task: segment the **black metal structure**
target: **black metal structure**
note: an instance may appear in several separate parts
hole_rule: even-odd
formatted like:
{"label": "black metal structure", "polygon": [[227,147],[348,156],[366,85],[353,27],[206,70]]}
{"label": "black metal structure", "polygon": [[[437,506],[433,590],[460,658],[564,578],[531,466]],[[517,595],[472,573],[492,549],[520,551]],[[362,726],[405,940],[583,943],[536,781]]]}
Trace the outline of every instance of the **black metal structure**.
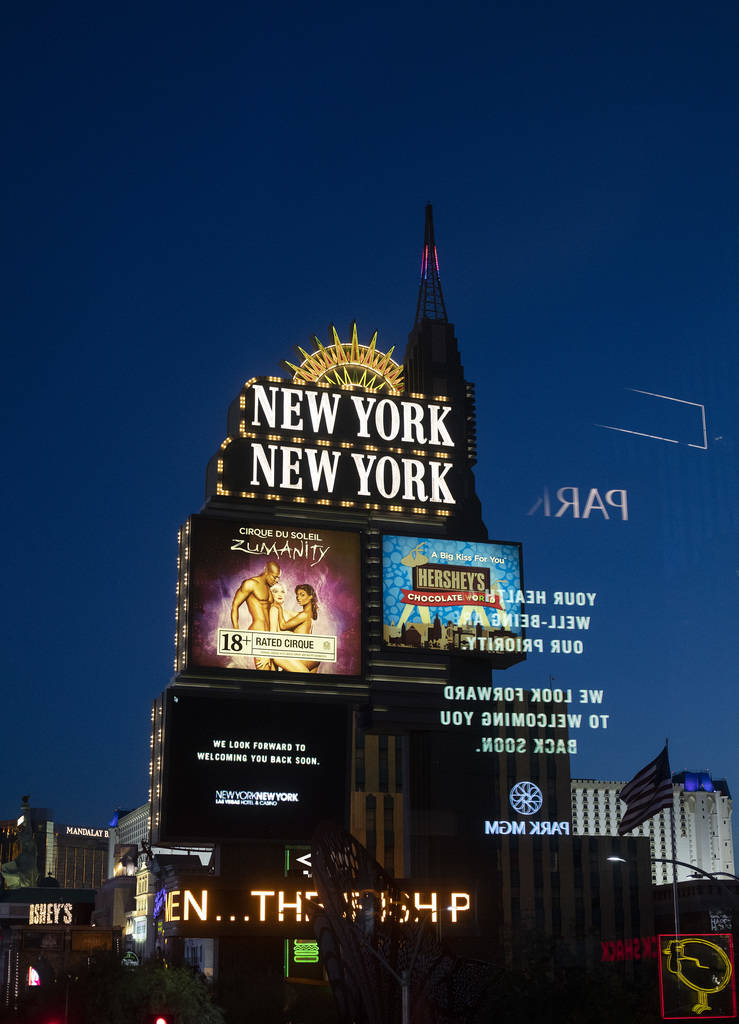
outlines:
{"label": "black metal structure", "polygon": [[437,251],[435,242],[432,209],[432,205],[428,203],[425,209],[425,231],[422,255],[420,283],[414,326],[418,326],[424,320],[440,323],[447,323],[448,321],[440,280]]}
{"label": "black metal structure", "polygon": [[415,910],[412,899],[351,834],[332,824],[324,824],[315,831],[312,850],[312,874],[324,909],[312,917],[323,962],[337,1002],[342,1024],[391,1024],[396,1021],[417,1024],[472,1024],[481,1001],[495,979],[495,968],[488,963],[457,957],[438,941],[427,916]]}

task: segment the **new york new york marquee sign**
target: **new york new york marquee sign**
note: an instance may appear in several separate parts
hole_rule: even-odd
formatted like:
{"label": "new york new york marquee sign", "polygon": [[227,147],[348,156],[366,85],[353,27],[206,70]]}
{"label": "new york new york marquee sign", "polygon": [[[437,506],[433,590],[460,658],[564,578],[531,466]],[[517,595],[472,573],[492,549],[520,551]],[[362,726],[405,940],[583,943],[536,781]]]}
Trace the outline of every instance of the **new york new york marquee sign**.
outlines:
{"label": "new york new york marquee sign", "polygon": [[292,502],[302,504],[450,515],[462,496],[462,471],[467,467],[464,416],[442,396],[372,394],[351,386],[303,385],[270,377],[248,380],[229,412],[228,425],[229,434],[208,466],[207,495]]}

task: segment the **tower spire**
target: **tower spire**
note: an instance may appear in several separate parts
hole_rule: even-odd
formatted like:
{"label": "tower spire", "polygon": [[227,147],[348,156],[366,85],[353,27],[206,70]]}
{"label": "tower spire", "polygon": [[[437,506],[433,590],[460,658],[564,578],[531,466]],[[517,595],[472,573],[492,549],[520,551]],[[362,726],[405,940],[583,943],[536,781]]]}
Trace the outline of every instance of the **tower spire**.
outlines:
{"label": "tower spire", "polygon": [[425,209],[425,231],[421,265],[421,274],[415,321],[414,326],[418,326],[425,320],[442,323],[448,323],[441,285],[433,225],[432,204],[428,202]]}

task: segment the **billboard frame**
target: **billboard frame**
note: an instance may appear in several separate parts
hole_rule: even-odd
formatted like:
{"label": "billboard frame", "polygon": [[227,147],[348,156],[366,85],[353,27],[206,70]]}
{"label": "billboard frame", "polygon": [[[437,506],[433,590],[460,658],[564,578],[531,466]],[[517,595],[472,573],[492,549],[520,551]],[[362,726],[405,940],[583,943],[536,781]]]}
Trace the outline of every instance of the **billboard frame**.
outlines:
{"label": "billboard frame", "polygon": [[242,844],[256,841],[277,845],[309,843],[313,827],[326,816],[317,818],[309,833],[267,835],[254,829],[236,833],[232,827],[229,831],[217,823],[208,831],[195,827],[190,831],[172,828],[169,820],[173,815],[169,794],[170,784],[178,785],[174,775],[174,746],[178,738],[174,734],[172,705],[178,701],[194,698],[216,703],[234,702],[241,705],[246,712],[271,706],[276,709],[282,706],[297,715],[296,709],[313,708],[317,714],[332,706],[336,708],[338,717],[344,717],[340,724],[342,736],[331,736],[332,748],[344,751],[342,778],[336,789],[342,791],[342,822],[347,823],[350,805],[348,781],[351,773],[350,745],[351,727],[351,710],[344,700],[319,700],[295,699],[294,695],[289,699],[271,697],[265,700],[256,700],[234,689],[220,690],[196,686],[171,685],[157,698],[152,713],[152,754],[151,777],[152,807],[151,820],[152,842],[177,845],[198,844]]}
{"label": "billboard frame", "polygon": [[[384,547],[386,538],[395,537],[420,540],[438,544],[464,544],[484,546],[497,545],[516,548],[518,552],[519,584],[520,591],[525,592],[524,577],[523,543],[519,541],[488,539],[429,536],[420,537],[418,531],[411,533],[406,531],[383,529],[380,536],[380,592],[381,628],[380,643],[385,654],[392,652],[393,656],[415,661],[420,655],[424,658],[446,658],[452,663],[458,659],[462,662],[501,670],[526,660],[527,655],[525,651],[514,650],[497,652],[474,649],[466,650],[451,648],[431,648],[419,649],[390,644],[384,637],[386,618],[385,579],[385,562]],[[526,613],[525,601],[521,601],[517,612],[522,615]],[[522,626],[518,635],[522,641],[526,640],[526,629]]]}
{"label": "billboard frame", "polygon": [[[367,534],[359,523],[355,526],[315,520],[310,511],[306,512],[305,522],[296,520],[293,514],[288,518],[276,517],[270,509],[257,508],[246,510],[236,509],[227,512],[223,509],[191,514],[180,528],[178,536],[178,572],[174,670],[176,683],[208,682],[215,686],[233,689],[248,686],[255,696],[268,697],[274,693],[307,690],[312,693],[318,691],[330,695],[343,692],[346,697],[357,700],[357,690],[366,691],[367,637],[366,583],[365,576]],[[192,525],[194,521],[229,522],[235,525],[269,528],[276,530],[296,531],[301,527],[307,531],[350,535],[357,538],[358,554],[358,589],[356,594],[359,647],[358,654],[359,665],[356,673],[310,673],[285,670],[275,671],[193,664],[191,640],[195,622],[192,595]]]}

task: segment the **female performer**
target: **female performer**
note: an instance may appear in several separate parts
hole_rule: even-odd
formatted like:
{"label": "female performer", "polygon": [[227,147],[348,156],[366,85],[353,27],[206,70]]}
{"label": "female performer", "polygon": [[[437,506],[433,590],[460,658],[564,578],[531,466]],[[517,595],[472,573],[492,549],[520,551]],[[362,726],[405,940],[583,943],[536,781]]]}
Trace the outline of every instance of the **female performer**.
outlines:
{"label": "female performer", "polygon": [[[286,620],[283,612],[282,601],[275,599],[270,608],[270,626],[273,631],[276,627],[272,625],[274,612],[278,630],[282,632],[290,631],[297,635],[309,635],[312,631],[312,624],[318,617],[318,602],[314,588],[309,584],[301,584],[296,587],[295,592],[296,598],[301,610]],[[300,672],[317,672],[321,662],[313,661],[303,661],[295,659],[278,657],[272,659],[274,666],[285,671]]]}

